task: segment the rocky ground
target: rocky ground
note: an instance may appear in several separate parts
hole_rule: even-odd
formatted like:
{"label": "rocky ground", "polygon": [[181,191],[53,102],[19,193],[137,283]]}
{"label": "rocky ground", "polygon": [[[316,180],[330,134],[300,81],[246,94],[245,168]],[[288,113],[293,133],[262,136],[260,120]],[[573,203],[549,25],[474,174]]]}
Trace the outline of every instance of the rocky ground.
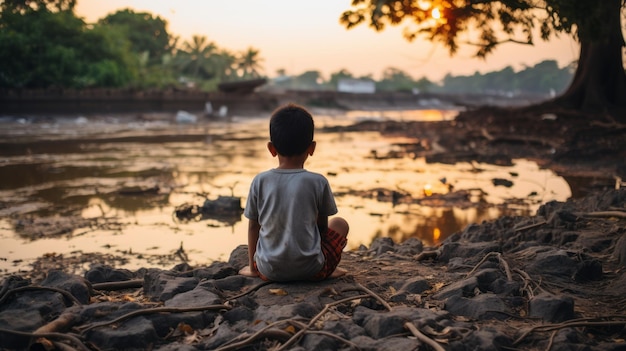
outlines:
{"label": "rocky ground", "polygon": [[[424,142],[405,146],[405,150],[441,163],[477,159],[501,164],[515,157],[531,157],[567,176],[590,176],[599,180],[581,196],[563,203],[551,202],[542,206],[534,217],[509,217],[470,226],[435,247],[425,247],[415,238],[399,244],[383,238],[355,251],[345,252],[341,265],[350,272],[342,278],[316,283],[268,283],[236,274],[247,261],[245,246],[234,250],[228,262],[217,262],[207,267],[191,267],[183,263],[167,271],[149,267],[134,272],[115,268],[115,258],[87,256],[71,258],[43,257],[32,271],[4,278],[0,292],[0,349],[91,350],[146,349],[169,350],[263,350],[267,349],[364,350],[626,350],[626,192],[621,181],[626,177],[626,127],[608,117],[590,119],[578,114],[517,114],[511,111],[490,109],[462,114],[455,122],[429,123],[370,122],[351,127],[390,133],[406,133]],[[99,262],[83,273],[76,269],[87,262]]]}

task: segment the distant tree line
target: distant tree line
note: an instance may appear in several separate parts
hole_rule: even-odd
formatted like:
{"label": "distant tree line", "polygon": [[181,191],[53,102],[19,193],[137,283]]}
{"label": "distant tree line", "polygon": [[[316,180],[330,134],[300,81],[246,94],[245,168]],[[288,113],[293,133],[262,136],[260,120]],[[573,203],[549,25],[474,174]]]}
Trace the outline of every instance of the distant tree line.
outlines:
{"label": "distant tree line", "polygon": [[339,80],[346,78],[374,81],[377,92],[421,92],[478,93],[508,95],[512,95],[528,93],[539,94],[555,94],[563,91],[571,81],[576,66],[573,64],[560,68],[555,60],[545,60],[533,66],[516,71],[510,66],[498,71],[494,71],[482,74],[478,72],[467,76],[455,76],[448,73],[439,84],[424,77],[416,80],[407,73],[399,69],[391,67],[384,70],[380,80],[373,79],[371,75],[363,76],[355,76],[345,69],[332,74],[328,80],[324,80],[319,71],[307,71],[299,75],[287,76],[284,70],[277,71],[278,77],[273,81],[273,85],[286,89],[303,90],[331,90],[335,89]]}
{"label": "distant tree line", "polygon": [[[75,0],[8,0],[0,3],[0,88],[23,89],[69,88],[74,89],[97,88],[124,88],[147,89],[186,88],[192,87],[206,91],[216,90],[219,83],[240,80],[264,78],[261,52],[251,47],[242,52],[235,52],[219,46],[202,35],[195,35],[189,40],[181,43],[179,37],[169,33],[164,19],[149,13],[123,9],[109,15],[90,25],[74,14]],[[454,76],[449,74],[438,84],[425,78],[415,79],[402,70],[391,67],[385,69],[378,81],[369,76],[355,76],[346,69],[340,69],[325,80],[319,71],[307,71],[298,75],[287,75],[284,69],[278,70],[270,85],[284,89],[309,90],[334,90],[341,78],[363,79],[375,82],[377,91],[418,91],[508,93],[535,92],[540,93],[559,92],[569,85],[575,66],[559,68],[556,61],[545,61],[517,72],[510,67],[499,71],[467,76]]]}

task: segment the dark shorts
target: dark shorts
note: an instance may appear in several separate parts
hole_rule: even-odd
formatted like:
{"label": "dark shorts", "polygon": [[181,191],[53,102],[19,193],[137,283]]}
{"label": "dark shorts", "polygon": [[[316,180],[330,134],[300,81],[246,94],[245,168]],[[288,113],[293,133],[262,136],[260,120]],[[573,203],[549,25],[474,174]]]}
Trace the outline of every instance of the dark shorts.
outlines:
{"label": "dark shorts", "polygon": [[[320,271],[309,280],[317,281],[325,279],[333,273],[337,267],[341,259],[343,250],[347,243],[347,237],[340,234],[330,228],[329,227],[325,235],[321,234],[321,249],[325,258],[324,265]],[[259,277],[264,280],[268,281],[270,280],[259,272]],[[254,261],[254,268],[258,271],[256,264]]]}
{"label": "dark shorts", "polygon": [[347,243],[347,237],[340,234],[330,228],[329,227],[325,235],[321,234],[321,248],[325,258],[325,263],[321,270],[316,275],[311,278],[311,280],[321,280],[330,276],[335,270],[341,260],[343,250]]}

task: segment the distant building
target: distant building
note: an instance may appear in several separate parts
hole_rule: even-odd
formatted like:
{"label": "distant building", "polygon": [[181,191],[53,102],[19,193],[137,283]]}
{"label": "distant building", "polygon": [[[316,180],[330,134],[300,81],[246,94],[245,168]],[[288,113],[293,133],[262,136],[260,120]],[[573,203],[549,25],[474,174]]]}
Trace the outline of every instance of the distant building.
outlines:
{"label": "distant building", "polygon": [[370,80],[345,78],[343,78],[338,80],[337,89],[338,92],[356,93],[367,94],[375,93],[375,82]]}

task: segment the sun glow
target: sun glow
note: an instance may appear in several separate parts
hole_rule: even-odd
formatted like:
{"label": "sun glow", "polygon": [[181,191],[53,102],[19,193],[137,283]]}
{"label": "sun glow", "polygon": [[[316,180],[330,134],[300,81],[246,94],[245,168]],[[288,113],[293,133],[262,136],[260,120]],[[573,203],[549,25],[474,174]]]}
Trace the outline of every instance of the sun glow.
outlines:
{"label": "sun glow", "polygon": [[439,228],[435,227],[433,230],[433,242],[435,243],[439,242],[439,239],[441,235],[441,230]]}
{"label": "sun glow", "polygon": [[437,8],[433,8],[431,12],[431,14],[432,18],[436,19],[440,19],[441,17],[441,13],[439,9]]}

